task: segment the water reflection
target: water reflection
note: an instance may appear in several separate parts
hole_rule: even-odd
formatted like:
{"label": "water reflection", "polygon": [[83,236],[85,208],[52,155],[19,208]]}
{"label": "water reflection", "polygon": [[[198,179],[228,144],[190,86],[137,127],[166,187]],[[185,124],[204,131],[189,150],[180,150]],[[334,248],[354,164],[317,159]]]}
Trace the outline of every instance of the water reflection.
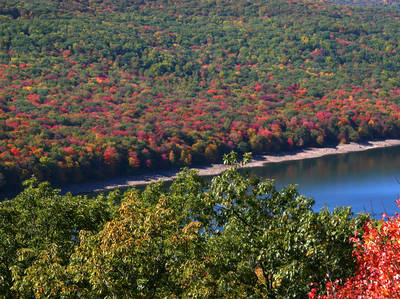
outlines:
{"label": "water reflection", "polygon": [[319,211],[325,204],[330,210],[336,206],[352,206],[354,212],[368,211],[374,213],[377,218],[384,212],[392,216],[395,212],[397,205],[394,201],[399,196],[400,186],[396,179],[400,177],[400,147],[391,147],[360,152],[327,156],[319,158],[270,164],[260,168],[253,168],[248,172],[267,178],[274,178],[279,187],[292,183],[298,184],[302,194],[313,197],[316,201],[315,209]]}

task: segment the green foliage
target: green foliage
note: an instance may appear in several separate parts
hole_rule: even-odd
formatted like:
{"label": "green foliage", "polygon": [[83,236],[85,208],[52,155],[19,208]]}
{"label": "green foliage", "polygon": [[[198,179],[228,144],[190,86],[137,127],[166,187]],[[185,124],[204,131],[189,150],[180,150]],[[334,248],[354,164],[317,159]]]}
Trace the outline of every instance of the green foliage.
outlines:
{"label": "green foliage", "polygon": [[[285,151],[308,146],[321,146],[377,138],[400,137],[400,100],[400,27],[399,10],[380,7],[353,7],[317,1],[289,0],[147,1],[88,0],[84,1],[16,0],[1,0],[0,6],[0,191],[18,191],[23,181],[32,175],[55,184],[79,183],[85,180],[142,172],[150,168],[182,167],[195,163],[220,161],[223,154],[232,151],[262,153]],[[379,0],[337,0],[333,2],[383,2]],[[397,1],[385,1],[389,6]]]}
{"label": "green foliage", "polygon": [[4,291],[21,297],[52,298],[132,298],[199,297],[301,298],[307,296],[309,282],[324,282],[328,279],[339,279],[352,275],[355,268],[352,254],[352,246],[348,241],[355,229],[360,229],[367,218],[363,216],[353,217],[349,208],[312,212],[313,200],[300,195],[293,185],[278,191],[271,180],[265,181],[239,173],[238,168],[252,159],[245,153],[243,162],[239,162],[236,153],[225,155],[225,162],[232,166],[207,184],[193,171],[184,169],[168,190],[160,183],[150,185],[142,192],[133,189],[118,197],[121,203],[116,215],[112,203],[102,198],[92,199],[60,195],[46,184],[29,181],[25,190],[14,199],[1,205],[1,246],[6,249],[1,257],[2,264],[1,273],[8,283],[2,285]]}
{"label": "green foliage", "polygon": [[329,0],[329,2],[341,4],[353,5],[368,6],[384,6],[400,8],[400,1],[398,0]]}
{"label": "green foliage", "polygon": [[[63,196],[59,194],[59,190],[54,189],[47,183],[39,183],[34,177],[24,183],[25,189],[15,198],[11,200],[0,202],[0,255],[0,294],[22,294],[30,298],[33,294],[31,288],[21,289],[24,284],[18,282],[19,277],[24,277],[24,272],[27,268],[36,267],[40,259],[47,267],[53,258],[63,264],[67,264],[75,246],[80,243],[79,230],[98,231],[104,224],[115,216],[115,200],[119,196],[111,195],[109,199],[101,196],[94,199],[78,196],[74,197],[69,194]],[[16,282],[11,292],[11,267],[12,269],[12,279]]]}

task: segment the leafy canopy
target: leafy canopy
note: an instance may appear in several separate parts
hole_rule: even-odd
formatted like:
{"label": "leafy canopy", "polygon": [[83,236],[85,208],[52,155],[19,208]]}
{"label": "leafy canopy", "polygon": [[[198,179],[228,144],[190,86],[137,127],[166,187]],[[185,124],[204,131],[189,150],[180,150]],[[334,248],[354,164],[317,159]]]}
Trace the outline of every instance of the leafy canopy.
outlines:
{"label": "leafy canopy", "polygon": [[[271,180],[264,180],[241,173],[236,154],[232,153],[224,157],[231,167],[208,183],[191,170],[183,169],[168,191],[162,182],[150,185],[142,192],[133,189],[123,194],[117,216],[112,214],[112,207],[98,199],[94,201],[86,198],[56,195],[46,184],[28,188],[15,199],[7,203],[2,203],[2,207],[16,206],[23,199],[31,199],[30,194],[35,191],[39,217],[19,207],[27,216],[22,217],[27,224],[46,216],[52,230],[47,225],[21,226],[13,225],[16,234],[24,234],[20,244],[9,247],[6,240],[1,240],[4,247],[8,249],[4,271],[11,266],[12,282],[8,277],[8,285],[12,294],[26,297],[103,298],[206,297],[295,298],[307,296],[310,281],[314,281],[323,284],[327,277],[337,279],[351,276],[355,267],[355,261],[351,255],[352,247],[348,240],[356,228],[361,228],[366,218],[362,216],[353,217],[350,208],[340,208],[331,212],[324,210],[318,213],[312,210],[313,200],[300,195],[294,186],[289,186],[279,191]],[[110,212],[89,222],[79,222],[75,209],[67,209],[74,201],[77,209],[84,204],[90,216],[106,211]],[[57,196],[56,205],[66,222],[53,211],[45,208],[49,205],[49,197]],[[244,163],[250,159],[250,155],[245,155]],[[6,224],[9,220],[3,217],[2,223]]]}

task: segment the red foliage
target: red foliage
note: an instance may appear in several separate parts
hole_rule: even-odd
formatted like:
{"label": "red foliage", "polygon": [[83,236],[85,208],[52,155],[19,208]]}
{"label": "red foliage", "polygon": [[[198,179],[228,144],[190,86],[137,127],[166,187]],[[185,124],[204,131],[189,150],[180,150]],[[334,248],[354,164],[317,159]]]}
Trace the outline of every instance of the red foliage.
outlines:
{"label": "red foliage", "polygon": [[[274,65],[275,57],[269,57],[268,51],[261,55],[251,52],[238,55],[238,48],[258,49],[257,38],[252,38],[249,45],[240,44],[230,47],[219,36],[219,29],[197,33],[211,39],[195,38],[180,45],[176,38],[185,39],[183,35],[171,31],[181,25],[168,26],[156,17],[145,26],[138,22],[93,23],[93,32],[101,32],[107,42],[103,43],[101,37],[95,47],[84,38],[71,49],[70,42],[60,43],[55,52],[44,44],[32,52],[21,55],[16,51],[2,49],[10,56],[6,64],[0,64],[0,135],[4,143],[0,143],[0,170],[15,172],[16,176],[10,176],[11,181],[32,174],[38,159],[31,159],[33,155],[39,158],[46,155],[58,163],[43,163],[47,173],[55,173],[57,165],[63,165],[67,156],[70,164],[81,167],[87,177],[103,177],[103,169],[113,168],[120,174],[141,171],[148,167],[178,166],[203,161],[217,161],[224,151],[251,149],[250,140],[259,134],[259,152],[284,151],[301,146],[313,146],[336,142],[398,137],[400,128],[399,85],[395,78],[397,73],[384,68],[396,66],[398,41],[395,35],[387,34],[383,40],[370,38],[368,29],[356,39],[353,32],[330,32],[328,42],[319,45],[294,43],[291,50],[285,42],[269,41],[282,61]],[[387,61],[382,65],[362,58],[372,52],[377,62],[383,46],[388,46]],[[345,53],[339,70],[323,61]],[[246,24],[245,20],[232,18],[232,40],[241,40],[243,36],[236,35],[233,24]],[[146,17],[149,12],[159,14],[158,6],[140,5]],[[153,72],[157,65],[177,65],[165,73]],[[264,24],[252,24],[248,28],[256,34],[258,30],[264,31]],[[187,154],[181,159],[168,153],[179,153],[185,147]],[[132,53],[131,45],[140,52],[135,59],[127,57]],[[46,56],[49,63],[36,59],[37,51]],[[288,13],[297,15],[295,0]],[[309,16],[315,20],[317,7],[312,7]],[[59,41],[57,30],[47,36]],[[40,152],[30,153],[29,148],[41,148]],[[394,24],[398,22],[395,13],[396,21],[390,17],[385,18]],[[24,56],[31,57],[31,63],[24,62]],[[300,33],[291,30],[288,25],[287,34]],[[353,57],[366,63],[353,63]],[[363,74],[364,68],[375,72]],[[383,29],[372,24],[374,31]],[[298,11],[303,15],[305,6]],[[294,58],[286,62],[285,56]],[[108,145],[118,145],[111,150]],[[135,32],[134,42],[130,33]],[[49,175],[46,179],[58,177]],[[98,6],[89,1],[97,10]]]}
{"label": "red foliage", "polygon": [[103,155],[104,159],[107,164],[112,164],[114,162],[117,155],[117,150],[112,146],[108,146],[105,151]]}
{"label": "red foliage", "polygon": [[294,142],[292,138],[289,137],[288,140],[289,145],[292,147],[294,146]]}
{"label": "red foliage", "polygon": [[[356,235],[350,240],[354,243],[355,249],[353,254],[357,258],[358,268],[354,276],[350,278],[343,284],[338,281],[326,284],[327,294],[318,296],[314,288],[309,294],[309,298],[319,298],[323,299],[328,298],[400,298],[400,214],[396,213],[395,217],[389,217],[385,220],[367,223],[364,228],[364,233],[361,239]],[[400,199],[396,201],[400,208]]]}
{"label": "red foliage", "polygon": [[22,155],[22,153],[17,149],[13,147],[12,149],[11,147],[11,152],[14,156],[18,157]]}

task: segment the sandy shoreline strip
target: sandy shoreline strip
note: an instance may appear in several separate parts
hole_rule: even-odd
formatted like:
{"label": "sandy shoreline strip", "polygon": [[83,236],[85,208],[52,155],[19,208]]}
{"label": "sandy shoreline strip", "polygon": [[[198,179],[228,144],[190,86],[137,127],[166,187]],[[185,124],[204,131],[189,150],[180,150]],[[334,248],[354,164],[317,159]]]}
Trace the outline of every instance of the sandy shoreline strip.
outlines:
{"label": "sandy shoreline strip", "polygon": [[[380,148],[396,146],[400,146],[400,139],[385,139],[387,140],[369,141],[370,142],[342,144],[333,147],[315,148],[307,148],[294,152],[290,152],[271,155],[258,155],[253,157],[253,161],[246,165],[245,168],[261,167],[268,163],[275,163],[287,161],[298,160],[322,157],[322,156],[355,152],[363,151],[376,148]],[[160,171],[159,173],[140,175],[123,178],[119,178],[71,186],[65,188],[63,192],[70,192],[74,194],[95,191],[100,191],[132,186],[142,185],[159,181],[170,181],[176,178],[176,176],[179,170],[171,170],[167,171]],[[199,175],[204,176],[210,176],[222,173],[228,166],[221,164],[213,164],[210,166],[192,168],[198,171]]]}

